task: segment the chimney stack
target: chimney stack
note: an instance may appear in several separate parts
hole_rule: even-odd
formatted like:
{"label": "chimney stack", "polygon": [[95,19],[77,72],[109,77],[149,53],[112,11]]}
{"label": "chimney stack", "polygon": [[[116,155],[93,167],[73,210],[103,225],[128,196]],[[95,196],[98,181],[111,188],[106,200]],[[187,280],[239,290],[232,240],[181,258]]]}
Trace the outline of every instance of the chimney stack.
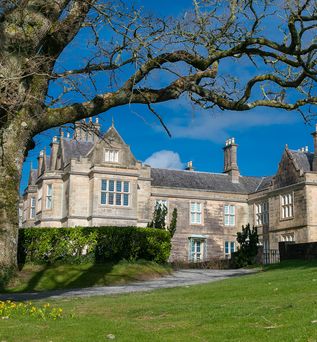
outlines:
{"label": "chimney stack", "polygon": [[187,166],[186,166],[185,170],[190,171],[194,171],[193,165],[192,161],[188,161],[190,162],[187,162]]}
{"label": "chimney stack", "polygon": [[232,181],[234,183],[238,183],[240,174],[239,169],[237,163],[237,149],[238,145],[235,142],[235,138],[231,138],[226,140],[226,142],[224,148],[224,173],[231,175]]}
{"label": "chimney stack", "polygon": [[59,144],[57,136],[54,136],[50,145],[51,149],[51,154],[50,152],[51,157],[50,164],[50,170],[55,170],[56,168],[56,163],[58,150]]}
{"label": "chimney stack", "polygon": [[312,134],[314,141],[314,153],[312,167],[312,171],[317,171],[317,126],[316,124],[315,130]]}
{"label": "chimney stack", "polygon": [[37,173],[39,177],[42,173],[42,171],[44,159],[44,150],[41,150],[37,159],[38,159],[38,173]]}

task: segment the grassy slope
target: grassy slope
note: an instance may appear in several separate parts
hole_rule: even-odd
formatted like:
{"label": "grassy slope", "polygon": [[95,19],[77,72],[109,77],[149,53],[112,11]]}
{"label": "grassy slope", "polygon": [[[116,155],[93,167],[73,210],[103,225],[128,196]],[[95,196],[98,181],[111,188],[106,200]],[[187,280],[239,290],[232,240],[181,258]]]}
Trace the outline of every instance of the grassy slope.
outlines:
{"label": "grassy slope", "polygon": [[114,334],[117,341],[216,341],[304,341],[312,342],[317,340],[317,305],[317,262],[306,263],[294,262],[253,275],[230,279],[210,284],[173,289],[166,289],[153,292],[82,299],[70,299],[51,301],[53,305],[61,306],[65,312],[65,317],[58,321],[42,321],[29,318],[0,320],[0,340],[11,341],[86,341],[107,341],[106,334]]}
{"label": "grassy slope", "polygon": [[116,264],[92,264],[70,265],[59,265],[51,266],[27,264],[23,268],[10,283],[7,287],[1,290],[1,292],[24,292],[74,288],[120,284],[153,278],[168,274],[171,269],[169,266],[162,266],[152,262],[145,261],[129,262],[123,261]]}

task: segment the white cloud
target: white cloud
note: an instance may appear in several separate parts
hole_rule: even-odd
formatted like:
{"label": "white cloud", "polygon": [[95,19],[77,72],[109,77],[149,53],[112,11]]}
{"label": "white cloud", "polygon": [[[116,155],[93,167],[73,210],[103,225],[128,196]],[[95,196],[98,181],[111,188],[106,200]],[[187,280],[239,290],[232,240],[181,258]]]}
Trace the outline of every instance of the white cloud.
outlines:
{"label": "white cloud", "polygon": [[168,125],[173,137],[184,138],[190,138],[200,140],[209,140],[218,143],[222,142],[231,135],[237,132],[247,131],[248,130],[257,127],[294,124],[299,119],[296,113],[285,112],[281,111],[275,111],[265,110],[267,111],[233,112],[228,111],[221,113],[199,112],[194,115],[185,115],[182,119],[177,118],[166,124]]}
{"label": "white cloud", "polygon": [[184,167],[184,163],[182,163],[179,154],[175,152],[166,150],[162,150],[154,153],[144,161],[144,163],[156,168],[175,169],[183,169]]}

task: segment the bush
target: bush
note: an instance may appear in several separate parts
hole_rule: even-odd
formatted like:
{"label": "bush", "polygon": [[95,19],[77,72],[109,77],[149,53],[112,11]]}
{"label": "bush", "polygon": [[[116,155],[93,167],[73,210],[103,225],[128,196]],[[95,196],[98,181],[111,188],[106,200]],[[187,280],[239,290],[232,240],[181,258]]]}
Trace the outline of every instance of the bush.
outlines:
{"label": "bush", "polygon": [[239,244],[239,248],[237,252],[233,253],[232,257],[231,262],[232,267],[238,268],[243,267],[248,265],[252,265],[256,263],[256,258],[258,250],[258,241],[259,243],[257,230],[256,226],[251,229],[250,224],[245,225],[247,226],[242,226],[242,231],[237,233],[237,241]]}
{"label": "bush", "polygon": [[63,263],[102,262],[125,260],[132,260],[143,259],[160,263],[166,262],[169,256],[171,247],[171,240],[169,232],[163,230],[155,229],[132,227],[77,227],[75,228],[24,228],[19,230],[18,259],[18,264],[23,264],[27,262],[51,264],[60,262]]}

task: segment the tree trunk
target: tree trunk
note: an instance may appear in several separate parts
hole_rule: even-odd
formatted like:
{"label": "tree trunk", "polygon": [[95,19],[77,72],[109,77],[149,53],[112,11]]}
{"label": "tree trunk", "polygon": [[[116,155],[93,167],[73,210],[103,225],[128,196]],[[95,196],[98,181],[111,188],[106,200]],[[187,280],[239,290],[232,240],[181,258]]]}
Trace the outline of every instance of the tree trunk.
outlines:
{"label": "tree trunk", "polygon": [[10,174],[11,170],[8,172],[5,167],[0,167],[1,180],[0,183],[0,267],[5,266],[15,266],[17,263],[17,246],[18,224],[18,207],[19,197],[18,186],[19,182]]}
{"label": "tree trunk", "polygon": [[25,154],[27,150],[31,135],[27,128],[27,123],[23,120],[15,120],[15,122],[10,124],[7,128],[0,130],[0,267],[8,267],[17,265],[17,250],[18,226],[19,186]]}

